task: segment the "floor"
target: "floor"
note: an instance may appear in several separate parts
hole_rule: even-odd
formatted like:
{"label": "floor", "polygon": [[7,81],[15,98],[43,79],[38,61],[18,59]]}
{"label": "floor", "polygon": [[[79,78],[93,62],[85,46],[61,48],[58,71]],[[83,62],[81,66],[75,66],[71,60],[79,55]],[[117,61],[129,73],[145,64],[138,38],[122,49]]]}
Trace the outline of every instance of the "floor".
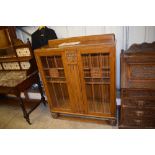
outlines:
{"label": "floor", "polygon": [[42,103],[35,111],[34,110],[30,116],[31,121],[32,125],[29,125],[25,120],[23,117],[22,112],[18,104],[17,105],[18,101],[13,98],[6,98],[6,97],[0,99],[0,128],[3,129],[112,129],[112,128],[116,129],[118,127],[116,126],[112,126],[103,121],[102,123],[89,122],[83,121],[85,120],[80,121],[77,119],[74,120],[67,117],[68,118],[53,119],[51,116],[48,106],[44,106]]}

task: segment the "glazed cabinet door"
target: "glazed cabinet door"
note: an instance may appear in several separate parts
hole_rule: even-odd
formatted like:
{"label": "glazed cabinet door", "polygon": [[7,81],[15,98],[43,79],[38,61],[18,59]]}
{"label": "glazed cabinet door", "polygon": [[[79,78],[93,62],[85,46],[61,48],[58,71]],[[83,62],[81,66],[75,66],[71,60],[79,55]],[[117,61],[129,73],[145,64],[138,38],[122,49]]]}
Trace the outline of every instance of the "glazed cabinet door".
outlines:
{"label": "glazed cabinet door", "polygon": [[114,47],[108,46],[96,46],[89,48],[83,48],[80,50],[81,58],[81,65],[82,71],[81,75],[84,82],[84,88],[86,96],[87,107],[88,109],[87,110],[88,114],[92,115],[101,116],[114,116],[115,114],[115,58]]}
{"label": "glazed cabinet door", "polygon": [[37,54],[36,59],[37,57],[37,62],[39,65],[39,67],[38,67],[41,74],[41,78],[42,78],[47,97],[51,107],[50,107],[53,112],[62,111],[66,111],[66,112],[71,110],[69,93],[68,90],[67,83],[63,61],[63,53],[62,51],[52,52],[48,51],[44,51]]}

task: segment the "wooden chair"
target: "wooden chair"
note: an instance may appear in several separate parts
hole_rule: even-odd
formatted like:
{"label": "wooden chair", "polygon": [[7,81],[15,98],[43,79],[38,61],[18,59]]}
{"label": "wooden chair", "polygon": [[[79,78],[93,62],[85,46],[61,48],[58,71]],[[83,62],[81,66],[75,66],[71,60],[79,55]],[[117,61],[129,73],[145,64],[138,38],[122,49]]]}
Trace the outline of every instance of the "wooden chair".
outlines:
{"label": "wooden chair", "polygon": [[[23,112],[24,117],[29,124],[31,124],[30,121],[29,116],[31,113],[33,111],[39,106],[41,102],[43,102],[45,106],[46,102],[45,99],[41,85],[37,67],[32,49],[31,50],[31,45],[29,41],[25,44],[20,40],[16,38],[15,28],[13,27],[0,27],[0,94],[11,94],[15,95],[18,99],[19,101],[19,105],[20,105]],[[28,111],[26,110],[25,105],[22,98],[21,97],[21,92],[24,92],[25,95],[27,91],[33,84],[38,84],[38,86],[41,96],[41,100],[36,104]],[[30,102],[30,98],[29,100],[26,94],[26,100]]]}

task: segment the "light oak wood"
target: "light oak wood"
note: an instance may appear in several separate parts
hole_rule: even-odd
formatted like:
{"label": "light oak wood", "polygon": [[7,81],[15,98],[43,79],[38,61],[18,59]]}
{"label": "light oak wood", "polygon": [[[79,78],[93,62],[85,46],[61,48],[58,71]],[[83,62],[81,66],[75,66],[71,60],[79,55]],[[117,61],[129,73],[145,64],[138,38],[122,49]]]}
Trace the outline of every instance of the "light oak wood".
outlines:
{"label": "light oak wood", "polygon": [[[112,120],[115,120],[116,113],[116,98],[115,93],[116,89],[115,82],[115,54],[116,50],[115,45],[115,38],[113,34],[109,34],[105,35],[86,36],[70,38],[51,40],[50,39],[48,47],[35,50],[35,55],[39,70],[42,78],[51,112],[63,114],[69,114],[83,116],[91,116],[103,118]],[[67,43],[68,45],[59,47],[64,43]],[[75,41],[77,45],[72,45]],[[110,121],[113,123],[114,125],[114,121]],[[70,45],[68,43],[72,43]]]}

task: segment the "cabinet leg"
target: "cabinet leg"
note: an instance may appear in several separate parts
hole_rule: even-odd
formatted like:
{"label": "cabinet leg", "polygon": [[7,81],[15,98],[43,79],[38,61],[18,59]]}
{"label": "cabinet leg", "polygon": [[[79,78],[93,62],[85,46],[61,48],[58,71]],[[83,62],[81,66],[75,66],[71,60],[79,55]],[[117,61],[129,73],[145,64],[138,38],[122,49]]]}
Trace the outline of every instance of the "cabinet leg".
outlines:
{"label": "cabinet leg", "polygon": [[56,113],[51,112],[51,116],[55,119],[57,119],[59,115],[60,114]]}
{"label": "cabinet leg", "polygon": [[117,121],[115,120],[117,119],[113,119],[109,120],[110,125],[115,126],[116,126]]}

